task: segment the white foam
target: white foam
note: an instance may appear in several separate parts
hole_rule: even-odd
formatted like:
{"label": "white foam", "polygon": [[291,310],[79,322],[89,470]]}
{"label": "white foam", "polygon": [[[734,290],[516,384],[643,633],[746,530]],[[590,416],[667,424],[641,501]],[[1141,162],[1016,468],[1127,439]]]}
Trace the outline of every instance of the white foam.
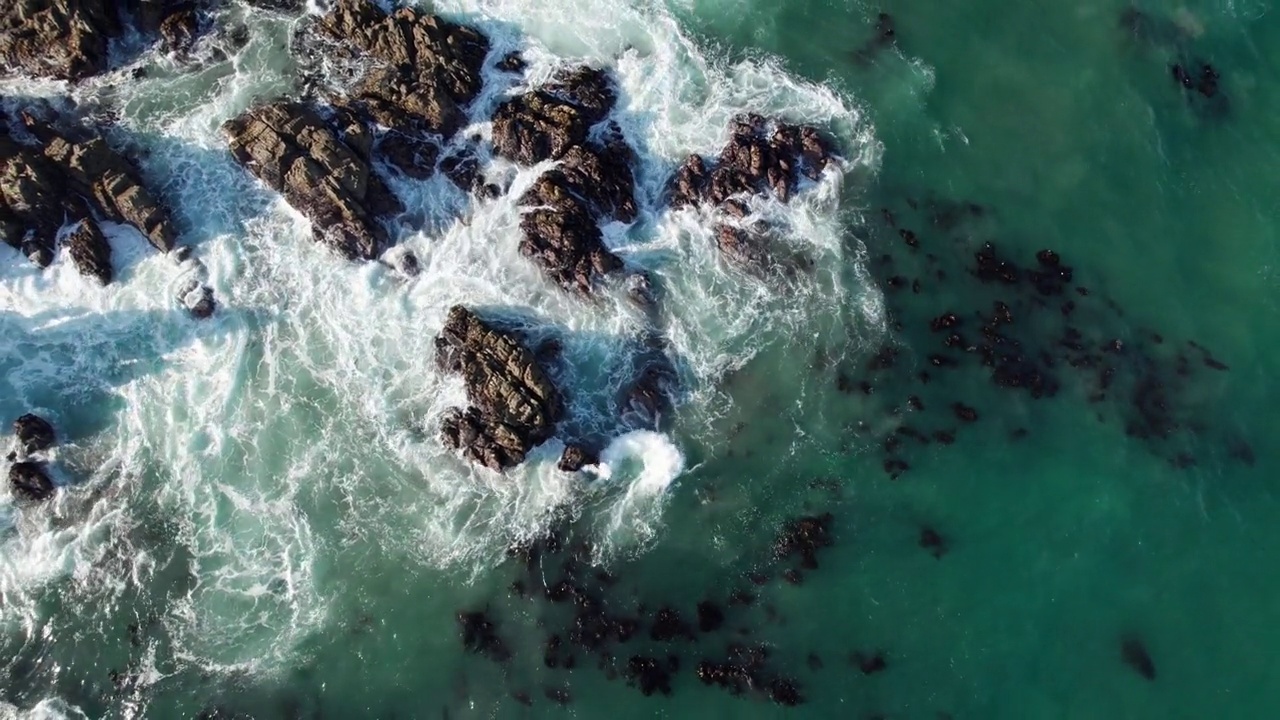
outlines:
{"label": "white foam", "polygon": [[[275,95],[292,82],[277,49],[290,20],[255,14],[250,44],[230,61],[183,74],[164,71],[134,82],[121,71],[70,90],[83,102],[99,99],[118,108],[121,134],[148,149],[142,168],[177,209],[183,241],[194,245],[220,306],[214,319],[200,324],[177,311],[172,297],[194,267],[178,268],[124,230],[110,232],[122,278],[104,289],[85,281],[64,256],[44,272],[0,246],[0,368],[17,401],[28,404],[53,385],[120,409],[47,402],[64,414],[102,412],[105,427],[75,441],[58,464],[80,484],[49,507],[17,513],[0,497],[0,512],[16,518],[0,553],[0,628],[35,621],[39,588],[54,578],[77,576],[115,593],[107,574],[90,571],[109,552],[127,559],[135,582],[147,584],[156,559],[133,545],[144,506],[170,521],[197,577],[163,618],[180,659],[209,670],[280,668],[298,642],[324,625],[329,607],[315,569],[325,556],[353,547],[376,547],[381,557],[482,571],[501,559],[509,541],[539,533],[558,507],[593,516],[604,547],[618,553],[644,547],[661,530],[661,512],[685,461],[671,436],[641,432],[617,437],[604,452],[601,470],[611,481],[585,482],[556,470],[557,442],[535,450],[526,464],[501,476],[472,466],[442,447],[436,437],[445,410],[465,402],[461,380],[435,369],[433,340],[452,304],[463,303],[522,327],[534,338],[562,335],[564,362],[554,377],[569,392],[570,426],[580,431],[622,431],[612,407],[649,320],[615,287],[591,303],[562,292],[518,251],[518,195],[538,170],[497,167],[513,179],[511,195],[474,206],[444,179],[392,182],[425,227],[400,242],[420,257],[421,276],[407,281],[379,264],[347,264],[312,241],[306,221],[233,165],[218,127],[260,97]],[[881,322],[875,294],[857,275],[845,276],[838,201],[846,173],[875,166],[878,149],[855,105],[826,88],[802,82],[768,59],[727,64],[699,49],[665,10],[609,0],[446,0],[436,9],[482,27],[495,39],[495,57],[512,48],[525,50],[531,84],[547,78],[562,63],[584,61],[615,67],[623,95],[616,118],[637,148],[641,215],[635,225],[607,227],[606,241],[627,263],[651,271],[664,293],[659,328],[667,338],[683,391],[673,434],[693,434],[721,409],[715,383],[762,348],[841,317],[851,305],[867,323]],[[747,110],[822,125],[839,137],[849,162],[787,205],[765,200],[752,209],[785,229],[784,242],[815,256],[817,271],[783,285],[744,274],[719,257],[709,219],[695,210],[670,213],[661,206],[665,178],[687,153],[715,154],[726,139],[729,119]],[[489,73],[490,82],[472,110],[472,130],[488,133],[484,118],[509,93],[521,91],[512,77]],[[49,96],[67,88],[59,83],[9,83],[0,91]]]}

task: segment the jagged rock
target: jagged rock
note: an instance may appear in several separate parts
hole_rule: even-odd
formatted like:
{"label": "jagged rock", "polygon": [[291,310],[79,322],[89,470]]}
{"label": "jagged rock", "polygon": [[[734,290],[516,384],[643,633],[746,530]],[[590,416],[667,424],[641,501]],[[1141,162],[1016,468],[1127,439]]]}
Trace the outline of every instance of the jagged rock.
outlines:
{"label": "jagged rock", "polygon": [[443,440],[449,447],[460,450],[471,460],[498,471],[521,463],[531,448],[549,439],[564,410],[560,396],[530,351],[508,333],[493,328],[460,304],[451,308],[444,327],[435,342],[437,364],[443,371],[461,373],[465,382],[470,406],[467,410],[455,409],[445,418],[442,430]]}
{"label": "jagged rock", "polygon": [[542,208],[525,213],[521,220],[522,237],[519,245],[521,253],[537,262],[550,277],[563,287],[585,294],[590,294],[598,278],[624,268],[622,261],[604,246],[600,230],[594,218],[581,204],[575,203],[551,208]]}
{"label": "jagged rock", "polygon": [[316,239],[328,245],[349,259],[374,260],[388,244],[388,236],[377,218],[400,212],[403,207],[369,165],[367,146],[358,131],[347,124],[351,119],[343,112],[335,116],[340,126],[348,128],[343,137],[352,138],[352,145],[342,140],[313,107],[301,103],[280,102],[254,108],[227,122],[223,129],[229,138],[232,153],[238,163],[274,190],[281,192],[290,204],[310,219]]}
{"label": "jagged rock", "polygon": [[29,413],[23,415],[14,421],[13,428],[20,447],[25,454],[43,451],[54,445],[56,441],[56,434],[51,424],[42,417]]}
{"label": "jagged rock", "polygon": [[484,179],[480,171],[479,160],[471,149],[467,148],[460,151],[449,154],[440,163],[440,169],[453,184],[465,192],[479,192],[484,183]]}
{"label": "jagged rock", "polygon": [[610,74],[604,70],[583,65],[564,70],[557,74],[543,89],[551,95],[576,106],[583,112],[588,126],[593,125],[603,119],[613,110],[618,98],[616,86]]}
{"label": "jagged rock", "polygon": [[195,319],[206,319],[212,316],[216,310],[217,305],[213,290],[207,286],[201,284],[197,281],[191,280],[179,294],[179,301]]}
{"label": "jagged rock", "polygon": [[411,132],[424,129],[446,136],[452,136],[464,120],[461,108],[477,96],[482,86],[481,70],[490,45],[488,39],[478,31],[411,8],[401,8],[388,15],[369,0],[338,0],[331,11],[319,21],[320,30],[355,54],[377,60],[379,64],[356,83],[350,93],[371,117],[384,126]]}
{"label": "jagged rock", "polygon": [[514,51],[507,54],[500,60],[496,63],[495,67],[500,71],[510,73],[523,73],[528,65],[519,52]]}
{"label": "jagged rock", "polygon": [[586,201],[596,214],[613,218],[623,222],[633,222],[638,214],[635,198],[634,178],[626,157],[615,151],[602,151],[579,145],[569,148],[563,155],[558,166],[542,175],[521,199],[521,205],[562,207],[571,200],[565,197],[566,193]]}
{"label": "jagged rock", "polygon": [[13,494],[18,498],[33,501],[42,501],[47,499],[53,494],[55,487],[45,471],[43,464],[32,462],[17,462],[10,467],[9,480]]}
{"label": "jagged rock", "polygon": [[543,91],[534,91],[507,100],[498,107],[493,116],[493,140],[495,153],[518,163],[532,165],[545,160],[559,158],[572,147],[584,143],[590,124],[586,115],[577,107]]}
{"label": "jagged rock", "polygon": [[193,4],[187,3],[177,3],[174,7],[170,8],[159,25],[159,34],[166,47],[172,52],[183,54],[189,52],[198,36],[200,31],[200,24],[197,12]]}
{"label": "jagged rock", "polygon": [[111,283],[113,272],[111,262],[110,247],[95,221],[88,217],[80,222],[76,229],[66,239],[70,255],[82,275],[96,278],[104,285]]}
{"label": "jagged rock", "polygon": [[600,461],[594,453],[582,446],[574,444],[568,444],[565,448],[558,463],[558,469],[564,472],[576,472],[589,465],[595,465]]}
{"label": "jagged rock", "polygon": [[716,229],[716,242],[719,249],[728,259],[744,267],[759,268],[767,266],[770,261],[768,237],[758,228],[747,228],[720,224]]}
{"label": "jagged rock", "polygon": [[435,144],[424,140],[393,132],[384,137],[378,147],[380,156],[406,176],[421,180],[431,177],[440,151]]}
{"label": "jagged rock", "polygon": [[0,14],[0,60],[6,69],[31,75],[76,80],[105,71],[108,63],[108,40],[121,32],[123,28],[118,10],[125,4],[104,3],[98,0],[16,0],[6,3]]}
{"label": "jagged rock", "polygon": [[698,155],[690,155],[685,162],[677,171],[670,185],[670,202],[672,206],[678,208],[699,203],[704,195],[710,179],[710,173],[702,157]]}

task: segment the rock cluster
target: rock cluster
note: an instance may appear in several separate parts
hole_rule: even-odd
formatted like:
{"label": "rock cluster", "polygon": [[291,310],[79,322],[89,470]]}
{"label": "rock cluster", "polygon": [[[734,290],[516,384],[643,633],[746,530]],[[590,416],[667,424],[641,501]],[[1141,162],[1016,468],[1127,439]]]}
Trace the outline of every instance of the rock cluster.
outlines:
{"label": "rock cluster", "polygon": [[447,446],[460,450],[471,460],[498,471],[521,463],[531,448],[550,438],[563,412],[562,398],[531,352],[509,333],[496,329],[463,306],[453,306],[436,341],[436,362],[443,371],[461,374],[465,382],[470,408],[452,410],[443,422],[442,437]]}
{"label": "rock cluster", "polygon": [[[836,156],[831,144],[815,127],[773,123],[755,113],[734,120],[729,141],[715,160],[709,161],[698,155],[690,155],[676,172],[669,185],[669,195],[672,206],[678,208],[693,205],[709,205],[736,221],[740,221],[750,213],[743,198],[770,193],[781,202],[789,202],[803,176],[815,181]],[[728,258],[745,267],[760,268],[769,262],[768,229],[762,222],[744,226],[738,222],[726,222],[716,227],[716,241],[719,248]]]}
{"label": "rock cluster", "polygon": [[507,100],[494,113],[493,138],[495,152],[515,162],[530,165],[549,160],[558,161],[555,167],[542,175],[520,200],[523,206],[521,252],[535,261],[561,287],[589,295],[601,278],[624,269],[623,262],[604,245],[599,223],[610,219],[630,224],[638,215],[632,166],[635,156],[618,126],[611,122],[597,142],[588,141],[588,131],[607,117],[617,101],[617,91],[610,75],[601,69],[579,66],[561,73],[545,86]]}
{"label": "rock cluster", "polygon": [[55,487],[47,472],[46,464],[37,457],[56,443],[56,434],[51,424],[42,417],[28,413],[18,418],[13,424],[17,450],[9,454],[8,459],[11,463],[8,475],[9,483],[14,496],[20,499],[33,502],[46,500],[54,494]]}
{"label": "rock cluster", "polygon": [[175,250],[177,234],[167,209],[145,184],[136,166],[115,150],[95,130],[61,116],[47,106],[34,105],[12,118],[0,116],[0,239],[21,252],[41,268],[54,262],[58,234],[69,221],[75,224],[66,239],[71,257],[80,272],[105,284],[112,281],[111,250],[98,225],[98,218],[135,227],[158,251],[165,253]]}
{"label": "rock cluster", "polygon": [[327,115],[308,103],[278,102],[254,107],[223,125],[235,160],[270,188],[281,193],[288,203],[311,220],[315,238],[349,259],[375,260],[389,244],[387,233],[379,219],[403,210],[400,203],[371,168],[372,134],[366,123],[349,110],[329,107]]}

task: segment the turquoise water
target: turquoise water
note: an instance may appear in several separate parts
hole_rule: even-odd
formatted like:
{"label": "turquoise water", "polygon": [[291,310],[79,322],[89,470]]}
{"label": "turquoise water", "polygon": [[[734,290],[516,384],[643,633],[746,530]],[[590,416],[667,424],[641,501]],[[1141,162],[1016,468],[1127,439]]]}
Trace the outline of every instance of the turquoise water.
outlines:
{"label": "turquoise water", "polygon": [[[653,269],[668,292],[663,317],[687,391],[679,410],[632,465],[678,447],[686,469],[656,496],[619,484],[581,488],[553,472],[553,450],[508,479],[480,476],[436,447],[431,424],[460,391],[430,368],[429,342],[450,303],[464,301],[526,317],[536,333],[564,332],[570,365],[560,376],[588,409],[602,406],[637,320],[620,301],[584,309],[543,282],[515,253],[510,208],[471,211],[466,227],[448,221],[459,201],[442,186],[402,187],[434,224],[404,240],[424,259],[424,278],[406,287],[374,268],[345,268],[310,243],[302,224],[232,166],[214,129],[255,97],[285,88],[292,68],[279,46],[291,20],[251,14],[254,41],[232,62],[193,73],[162,67],[146,84],[116,79],[75,91],[121,106],[120,141],[149,149],[144,168],[167,192],[225,307],[214,324],[196,325],[167,307],[173,266],[115,238],[121,283],[90,293],[57,267],[42,276],[9,253],[0,272],[2,413],[45,409],[69,438],[56,460],[68,488],[50,509],[4,509],[0,714],[81,717],[192,717],[213,706],[255,717],[773,716],[930,718],[1269,717],[1280,711],[1280,626],[1274,396],[1268,381],[1278,362],[1277,207],[1269,181],[1280,139],[1279,28],[1262,3],[1143,7],[1169,25],[1137,39],[1120,24],[1124,3],[969,3],[693,2],[637,7],[568,1],[551,5],[439,3],[439,9],[534,48],[535,72],[561,55],[617,63],[631,135],[643,147],[647,218],[615,241],[625,259]],[[1022,298],[1015,325],[1025,342],[1046,344],[1063,322],[1170,362],[1182,352],[1196,368],[1185,381],[1169,378],[1179,413],[1197,428],[1154,443],[1127,437],[1123,398],[1090,403],[1092,376],[1063,369],[1055,398],[996,387],[977,363],[935,371],[926,358],[940,348],[928,320],[1014,296],[964,272],[985,241],[1024,266],[1042,249],[1056,249],[1088,292],[1069,321]],[[742,110],[782,112],[832,128],[850,160],[846,173],[780,214],[819,270],[792,285],[758,280],[717,263],[697,218],[663,215],[656,200],[664,172],[689,151],[714,152],[728,117]],[[524,566],[504,554],[509,540],[567,525],[570,538],[591,538],[616,581],[604,594],[609,611],[638,617],[668,604],[694,623],[694,604],[708,597],[724,606],[725,628],[692,642],[637,639],[610,652],[680,657],[670,696],[644,696],[579,650],[573,670],[545,666],[544,642],[573,624],[569,606],[514,597],[507,588]],[[699,684],[693,667],[737,641],[769,646],[771,669],[795,680],[807,702],[793,709]],[[782,581],[773,541],[788,517],[831,512],[834,541],[798,586]],[[487,607],[513,657],[502,665],[463,649],[455,614]],[[1189,100],[1168,69],[1182,57],[1204,58],[1219,70],[1226,112]],[[902,423],[926,431],[957,429],[953,446],[906,444],[910,469],[895,481],[883,470],[885,436]],[[929,200],[980,204],[983,214],[946,227],[928,220]],[[1157,670],[1150,682],[1121,661],[1122,637],[1140,637]],[[881,10],[895,17],[896,46],[859,59]],[[896,367],[871,375],[865,363],[885,343],[900,349]],[[883,220],[882,207],[920,237],[914,253]],[[919,545],[922,525],[937,530],[948,546],[940,559]],[[865,676],[849,656],[879,652],[887,669]],[[957,400],[977,409],[979,421],[962,427],[948,407]],[[1230,371],[1206,369],[1188,339],[1208,348]],[[573,700],[564,711],[545,697],[545,687],[566,688]],[[920,293],[887,288],[896,273],[922,282]],[[552,586],[561,574],[557,557],[536,573]],[[735,588],[757,596],[748,607],[724,602]]]}

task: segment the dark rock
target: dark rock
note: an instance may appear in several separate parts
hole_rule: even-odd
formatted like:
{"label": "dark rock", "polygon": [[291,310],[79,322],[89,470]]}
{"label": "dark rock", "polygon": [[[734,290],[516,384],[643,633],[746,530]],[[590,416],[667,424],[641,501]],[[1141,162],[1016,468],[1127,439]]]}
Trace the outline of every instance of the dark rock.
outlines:
{"label": "dark rock", "polygon": [[111,261],[111,248],[94,220],[87,218],[80,222],[76,229],[70,233],[66,241],[72,259],[82,275],[96,278],[104,285],[111,283],[113,272]]}
{"label": "dark rock", "polygon": [[484,185],[480,167],[479,160],[470,149],[448,154],[440,163],[441,170],[455,186],[465,192],[476,192]]}
{"label": "dark rock", "polygon": [[495,67],[502,72],[513,73],[523,73],[528,65],[519,52],[514,51],[505,55],[496,63]]}
{"label": "dark rock", "polygon": [[616,86],[609,73],[602,69],[581,65],[558,72],[542,90],[553,96],[579,108],[583,113],[588,127],[602,121],[613,109],[618,99]]}
{"label": "dark rock", "polygon": [[558,463],[558,469],[564,472],[576,472],[589,465],[596,465],[599,461],[595,454],[580,445],[571,444],[566,446]]}
{"label": "dark rock", "polygon": [[947,551],[946,541],[933,528],[927,527],[921,527],[919,543],[920,547],[930,551],[935,557],[940,559]]}
{"label": "dark rock", "polygon": [[542,206],[560,208],[585,202],[594,214],[627,223],[634,221],[638,213],[632,170],[624,153],[597,150],[580,145],[571,147],[564,153],[556,167],[541,176],[520,200],[521,204],[532,207]]}
{"label": "dark rock", "polygon": [[212,289],[192,279],[179,294],[178,300],[195,319],[206,319],[212,316],[216,310],[217,304]]}
{"label": "dark rock", "polygon": [[634,656],[629,659],[625,673],[628,679],[628,684],[639,687],[640,691],[647,696],[652,695],[655,691],[660,692],[664,695],[671,695],[670,681],[674,663],[643,656]]}
{"label": "dark rock", "polygon": [[801,567],[811,569],[818,568],[816,557],[818,550],[835,544],[830,530],[834,517],[829,512],[821,515],[802,517],[788,521],[784,526],[774,545],[774,556],[780,560],[795,555],[801,556]]}
{"label": "dark rock", "polygon": [[505,643],[497,634],[496,625],[488,619],[486,611],[477,612],[459,612],[457,618],[464,647],[473,652],[485,655],[495,662],[505,662],[512,656]]}
{"label": "dark rock", "polygon": [[43,451],[54,445],[56,441],[56,434],[51,424],[45,419],[33,414],[28,413],[23,415],[14,421],[13,428],[22,452],[26,454]]}
{"label": "dark rock", "polygon": [[182,55],[188,53],[193,46],[199,34],[200,28],[199,18],[195,6],[185,3],[180,3],[169,9],[160,24],[159,29],[160,36],[169,51]]}
{"label": "dark rock", "polygon": [[30,501],[42,501],[48,499],[54,493],[55,487],[45,471],[43,464],[32,462],[18,462],[11,465],[9,472],[9,482],[13,493],[17,498]]}
{"label": "dark rock", "polygon": [[379,155],[390,164],[406,176],[420,180],[432,177],[439,152],[438,147],[432,142],[393,131],[384,136],[378,146]]}
{"label": "dark rock", "polygon": [[1136,672],[1149,681],[1154,681],[1156,677],[1156,669],[1147,649],[1142,640],[1136,636],[1129,635],[1122,638],[1121,643],[1121,657],[1124,663],[1128,665]]}
{"label": "dark rock", "polygon": [[395,267],[400,273],[406,277],[415,277],[420,274],[420,265],[416,255],[411,252],[404,252],[395,260]]}
{"label": "dark rock", "polygon": [[0,4],[0,64],[6,71],[75,81],[107,71],[109,64],[109,42],[125,34],[124,18],[132,19],[136,30],[145,35],[159,27],[162,3],[143,0],[121,0],[117,3],[98,0],[22,0]]}
{"label": "dark rock", "polygon": [[490,46],[488,39],[476,29],[456,24],[413,8],[400,8],[388,15],[369,0],[337,0],[333,8],[318,23],[320,31],[355,55],[379,61],[349,91],[356,104],[380,125],[412,134],[422,129],[448,137],[453,135],[465,119],[461,109],[478,95],[482,86],[482,66]]}
{"label": "dark rock", "polygon": [[[282,102],[254,108],[227,122],[223,127],[230,140],[231,151],[237,162],[272,189],[282,193],[287,201],[310,219],[315,237],[349,259],[371,260],[377,257],[388,243],[387,235],[377,218],[400,212],[403,207],[369,166],[366,146],[354,129],[345,133],[345,141],[325,122],[314,108],[303,104]],[[347,127],[344,116],[339,115],[340,126]]]}
{"label": "dark rock", "polygon": [[549,439],[564,410],[560,396],[530,352],[510,334],[495,329],[463,306],[453,306],[444,327],[436,340],[437,363],[443,371],[462,373],[471,407],[464,411],[455,408],[444,420],[442,436],[446,446],[461,450],[471,460],[498,471],[521,463],[532,447]]}
{"label": "dark rock", "polygon": [[798,689],[794,681],[784,678],[775,678],[770,682],[769,687],[770,698],[777,704],[790,707],[798,705],[803,702],[803,698]]}
{"label": "dark rock", "polygon": [[953,410],[958,418],[964,422],[975,422],[978,418],[978,414],[975,409],[962,403],[957,402],[952,405]]}
{"label": "dark rock", "polygon": [[523,234],[519,245],[521,253],[535,261],[551,279],[566,289],[589,296],[600,278],[623,268],[623,262],[604,245],[600,230],[595,220],[583,205],[574,202],[555,209],[547,207],[533,210],[522,215],[520,226]]}
{"label": "dark rock", "polygon": [[884,671],[887,667],[887,662],[883,653],[879,652],[868,655],[858,652],[853,655],[853,661],[864,675],[869,675]]}
{"label": "dark rock", "polygon": [[724,619],[723,612],[713,601],[705,600],[698,603],[697,607],[697,611],[699,630],[705,633],[714,631],[718,629],[722,626]]}
{"label": "dark rock", "polygon": [[581,109],[544,91],[534,91],[504,101],[493,114],[493,144],[496,153],[519,164],[530,165],[546,160],[561,158],[570,148],[585,143],[590,124],[587,116]]}

